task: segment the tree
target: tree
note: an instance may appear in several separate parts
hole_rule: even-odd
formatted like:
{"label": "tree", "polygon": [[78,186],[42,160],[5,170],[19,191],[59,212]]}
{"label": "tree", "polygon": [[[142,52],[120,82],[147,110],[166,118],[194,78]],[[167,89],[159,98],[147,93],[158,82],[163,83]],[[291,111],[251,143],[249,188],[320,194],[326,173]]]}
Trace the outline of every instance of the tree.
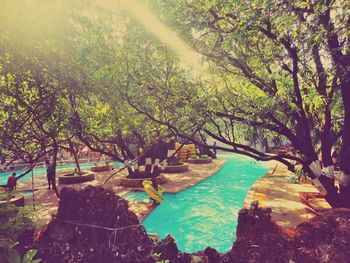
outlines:
{"label": "tree", "polygon": [[[125,29],[121,35],[112,30],[108,30],[110,22],[102,18],[96,22],[85,17],[84,22],[89,25],[84,30],[80,39],[81,61],[81,70],[89,77],[88,86],[83,90],[76,90],[70,101],[75,115],[73,121],[74,125],[73,130],[77,137],[91,149],[109,156],[127,165],[129,176],[138,176],[139,172],[137,167],[143,165],[145,161],[144,155],[153,154],[167,157],[157,145],[170,138],[173,133],[168,131],[165,126],[160,123],[156,123],[138,112],[134,104],[147,105],[159,114],[164,112],[169,103],[159,103],[157,93],[160,88],[166,86],[168,97],[164,99],[171,103],[171,83],[185,81],[180,79],[181,75],[180,71],[174,75],[174,66],[177,62],[174,55],[155,39],[138,24],[131,21],[125,22]],[[145,154],[141,156],[130,148],[132,144],[137,148],[143,148]],[[90,34],[100,35],[98,43]],[[135,167],[127,164],[136,158]],[[152,96],[143,96],[146,94],[152,94]],[[152,159],[160,159],[156,157]]]}
{"label": "tree", "polygon": [[[15,160],[19,159],[30,164],[30,168],[16,179],[18,179],[29,172],[39,160],[50,154],[52,155],[54,166],[56,166],[56,160],[59,149],[67,149],[74,139],[69,131],[70,118],[71,114],[69,100],[68,102],[70,72],[61,70],[67,65],[67,61],[63,55],[70,55],[67,51],[75,32],[70,25],[66,23],[67,17],[65,13],[53,3],[40,6],[40,1],[23,3],[19,1],[4,1],[0,13],[1,23],[0,78],[0,95],[2,99],[0,110],[2,121],[0,144],[3,156],[8,165]],[[62,37],[62,32],[66,33],[70,38]],[[45,21],[45,23],[38,23],[38,21]],[[55,184],[54,189],[58,195]]]}
{"label": "tree", "polygon": [[[213,125],[204,129],[207,134],[233,147],[238,152],[249,155],[261,160],[274,159],[284,162],[292,171],[294,165],[289,161],[296,161],[301,163],[315,183],[326,196],[327,201],[333,206],[349,206],[349,166],[345,160],[349,159],[349,85],[349,48],[350,40],[348,36],[349,24],[349,3],[342,1],[280,1],[208,1],[204,3],[188,1],[155,1],[158,9],[163,6],[162,12],[167,12],[174,27],[178,29],[184,38],[209,59],[216,67],[215,72],[220,78],[215,80],[214,96],[217,102],[206,112]],[[255,127],[287,138],[292,144],[298,155],[290,153],[271,156],[236,142],[221,131],[226,122],[232,126],[236,123]],[[331,156],[331,149],[341,135],[342,144],[340,168],[342,172],[340,195],[334,186],[334,171]],[[322,172],[316,148],[319,143],[321,147],[323,168]]]}
{"label": "tree", "polygon": [[[136,74],[135,63],[139,63],[143,53],[131,54],[127,47],[133,43],[126,39],[124,44],[125,27],[128,23],[122,13],[116,13],[117,9],[112,11],[105,7],[92,4],[86,5],[80,12],[81,3],[62,2],[58,7],[53,2],[38,6],[39,2],[25,3],[22,7],[19,2],[5,1],[1,14],[3,39],[3,50],[1,51],[3,84],[2,94],[5,102],[3,106],[4,126],[11,130],[2,129],[2,152],[13,160],[18,159],[32,163],[48,153],[53,152],[54,162],[60,149],[73,150],[79,140],[91,149],[112,157],[116,160],[126,163],[135,158],[137,153],[130,151],[129,144],[134,143],[143,148],[152,143],[155,137],[165,137],[159,126],[152,124],[141,114],[130,119],[130,115],[137,113],[122,98],[123,87],[130,81],[129,68]],[[134,37],[137,42],[132,52],[146,43]],[[34,18],[46,21],[47,27],[42,24],[35,23]],[[22,14],[19,22],[14,19],[13,13]],[[129,166],[130,175],[134,173],[133,168]],[[134,32],[135,25],[129,25]],[[136,79],[131,81],[135,85]],[[20,139],[20,144],[15,141]]]}

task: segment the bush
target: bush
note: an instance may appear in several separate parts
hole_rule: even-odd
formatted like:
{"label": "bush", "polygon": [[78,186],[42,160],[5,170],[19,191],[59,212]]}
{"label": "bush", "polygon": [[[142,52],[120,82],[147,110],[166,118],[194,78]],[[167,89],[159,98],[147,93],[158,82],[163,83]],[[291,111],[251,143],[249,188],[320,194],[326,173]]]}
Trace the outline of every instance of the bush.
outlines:
{"label": "bush", "polygon": [[306,180],[306,175],[302,168],[302,166],[298,165],[297,165],[295,169],[296,181],[297,183],[301,183],[304,180]]}
{"label": "bush", "polygon": [[0,191],[0,201],[9,201],[12,197],[13,195],[12,191],[8,190],[4,188],[1,188]]}
{"label": "bush", "polygon": [[199,156],[197,155],[192,155],[188,158],[193,159],[199,159]]}
{"label": "bush", "polygon": [[206,154],[202,154],[204,155],[200,155],[200,159],[201,158],[205,159],[208,158],[210,157]]}
{"label": "bush", "polygon": [[28,212],[24,209],[20,209],[12,204],[0,205],[0,258],[5,258],[7,254],[8,249],[14,244],[18,243],[15,248],[22,252],[27,251],[27,247],[31,245],[33,241],[35,229],[35,226],[33,222],[29,217]]}

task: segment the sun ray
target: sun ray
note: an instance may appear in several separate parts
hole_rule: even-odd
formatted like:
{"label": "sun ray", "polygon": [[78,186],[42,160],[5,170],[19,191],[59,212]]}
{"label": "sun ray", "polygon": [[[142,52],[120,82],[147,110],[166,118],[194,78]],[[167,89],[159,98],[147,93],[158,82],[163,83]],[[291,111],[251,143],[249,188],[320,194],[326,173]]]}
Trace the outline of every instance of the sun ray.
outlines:
{"label": "sun ray", "polygon": [[165,44],[179,56],[183,65],[184,66],[189,69],[198,77],[204,78],[203,77],[205,74],[207,68],[206,64],[203,60],[203,56],[196,52],[185,43],[176,33],[172,31],[167,27],[158,19],[150,12],[146,6],[133,0],[122,0],[121,3],[123,8],[131,15],[135,18],[141,23],[149,30],[161,41]]}

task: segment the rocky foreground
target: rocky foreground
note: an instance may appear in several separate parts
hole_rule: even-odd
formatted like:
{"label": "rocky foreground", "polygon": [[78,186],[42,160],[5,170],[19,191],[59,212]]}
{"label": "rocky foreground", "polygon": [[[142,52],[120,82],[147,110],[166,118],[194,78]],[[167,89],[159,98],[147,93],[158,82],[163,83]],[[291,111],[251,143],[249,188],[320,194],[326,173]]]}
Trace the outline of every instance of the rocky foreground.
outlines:
{"label": "rocky foreground", "polygon": [[271,221],[270,210],[259,208],[257,204],[252,204],[251,209],[242,209],[239,214],[237,233],[237,239],[233,245],[232,249],[225,254],[218,253],[215,249],[208,247],[206,250],[191,254],[179,252],[174,239],[170,236],[158,242],[154,241],[147,233],[134,214],[128,210],[128,205],[127,201],[108,190],[98,187],[89,186],[79,191],[69,188],[62,189],[58,213],[41,232],[35,241],[34,246],[38,251],[38,257],[42,258],[42,262],[105,262],[160,262],[167,259],[170,263],[201,262],[304,262],[350,262],[350,210],[335,209],[325,212],[306,223],[300,224],[297,228],[291,229],[281,228]]}

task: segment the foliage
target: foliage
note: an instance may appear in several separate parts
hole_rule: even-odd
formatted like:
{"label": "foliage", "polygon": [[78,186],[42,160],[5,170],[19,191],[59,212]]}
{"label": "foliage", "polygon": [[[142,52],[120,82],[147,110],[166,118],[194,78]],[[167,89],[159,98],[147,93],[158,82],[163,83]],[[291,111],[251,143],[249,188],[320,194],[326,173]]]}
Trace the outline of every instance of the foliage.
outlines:
{"label": "foliage", "polygon": [[297,182],[299,183],[302,183],[306,178],[306,174],[300,165],[299,165],[296,167],[295,174],[297,178]]}
{"label": "foliage", "polygon": [[[61,88],[62,82],[55,78],[57,66],[63,63],[61,59],[52,60],[56,53],[48,53],[55,50],[52,40],[38,41],[38,35],[43,39],[52,33],[38,24],[32,24],[33,15],[38,19],[44,19],[38,10],[21,16],[21,20],[13,21],[13,16],[8,16],[9,12],[17,8],[20,13],[25,12],[25,10],[33,7],[36,3],[27,3],[18,7],[16,1],[5,1],[4,6],[1,12],[2,22],[1,39],[2,43],[0,61],[0,82],[2,101],[1,110],[4,114],[2,120],[1,141],[2,152],[8,159],[19,158],[31,164],[39,156],[44,155],[53,143],[52,139],[61,136],[63,128],[67,125],[67,112],[66,104],[67,91]],[[33,28],[24,33],[21,22],[29,22]],[[56,29],[63,24],[52,25],[52,29]],[[22,36],[22,41],[16,41]],[[49,9],[51,5],[43,7]],[[17,29],[11,32],[10,28]],[[52,23],[52,19],[47,22]]]}
{"label": "foliage", "polygon": [[156,261],[156,263],[170,263],[170,261],[168,259],[164,260],[160,260],[161,256],[161,253],[155,253],[152,255]]}
{"label": "foliage", "polygon": [[19,253],[16,249],[12,248],[9,248],[7,257],[8,263],[37,263],[41,262],[41,259],[33,259],[37,252],[38,251],[33,249],[28,251],[24,254],[24,255],[22,259]]}
{"label": "foliage", "polygon": [[[0,147],[2,158],[8,164],[17,159],[32,163],[49,154],[57,155],[58,150],[77,148],[83,145],[125,163],[139,155],[130,150],[131,143],[143,148],[153,144],[156,139],[176,136],[185,142],[192,141],[206,146],[206,138],[211,137],[226,145],[225,150],[242,154],[261,160],[276,159],[294,170],[294,162],[302,163],[306,167],[318,159],[317,148],[320,144],[324,166],[332,165],[331,148],[342,143],[343,153],[349,152],[350,142],[350,95],[348,87],[350,76],[349,2],[345,1],[271,1],[222,1],[210,0],[202,2],[180,0],[170,1],[146,1],[153,10],[189,44],[204,56],[208,65],[204,78],[199,79],[182,66],[178,56],[117,4],[111,9],[107,2],[65,1],[58,3],[25,2],[5,0],[0,11],[1,26],[0,33]],[[270,141],[291,143],[295,151],[268,155]],[[340,158],[342,169],[350,169],[345,157]],[[35,19],[46,23],[34,23]]]}
{"label": "foliage", "polygon": [[11,204],[0,205],[0,251],[5,259],[4,253],[7,253],[7,250],[11,244],[18,244],[21,246],[27,245],[26,242],[32,242],[35,228],[33,221],[30,218],[30,216],[26,210],[22,210]]}
{"label": "foliage", "polygon": [[[191,135],[203,123],[204,119],[196,114],[197,110],[187,106],[187,101],[198,102],[197,108],[202,106],[201,95],[195,88],[197,84],[187,72],[180,68],[179,60],[174,53],[137,23],[126,16],[117,5],[115,11],[111,11],[107,6],[91,3],[83,6],[83,1],[78,1],[74,4],[64,0],[58,9],[54,3],[43,4],[37,11],[37,3],[27,3],[22,6],[19,2],[5,1],[1,14],[3,27],[1,40],[3,44],[0,53],[0,94],[5,102],[0,105],[1,122],[0,143],[2,158],[7,160],[8,164],[17,159],[32,163],[62,149],[67,150],[73,143],[77,149],[80,144],[85,144],[92,150],[105,154],[122,163],[135,158],[128,148],[129,143],[136,143],[139,149],[151,145],[156,138],[168,138],[177,132],[173,129],[169,129],[168,122],[172,125],[179,125]],[[17,21],[7,14],[17,10],[22,15],[22,19]],[[34,16],[46,21],[47,28],[33,22]],[[26,15],[25,9],[34,11]],[[28,29],[24,34],[22,26]],[[23,40],[16,44],[22,36]]]}
{"label": "foliage", "polygon": [[[208,116],[204,129],[208,135],[214,136],[223,143],[235,146],[237,151],[260,159],[271,158],[256,151],[255,141],[267,145],[266,138],[275,138],[280,137],[291,142],[296,150],[300,151],[306,158],[302,160],[295,155],[292,159],[307,163],[317,158],[315,149],[317,144],[322,144],[324,163],[330,163],[330,148],[338,140],[344,118],[343,105],[340,95],[341,82],[346,83],[336,72],[336,68],[343,62],[334,60],[328,36],[337,33],[340,39],[344,39],[342,52],[345,58],[349,52],[348,47],[349,39],[345,40],[348,17],[349,4],[339,1],[330,4],[331,1],[311,1],[307,7],[304,1],[298,1],[291,3],[287,1],[207,1],[203,4],[186,1],[153,1],[154,11],[166,15],[167,22],[211,61],[211,71],[214,75],[210,92],[212,101],[199,112]],[[244,143],[244,139],[250,141],[253,149],[241,146],[238,142]],[[328,19],[333,28],[326,26]]]}
{"label": "foliage", "polygon": [[0,189],[0,200],[2,201],[7,200],[8,202],[11,198],[14,192],[15,191],[12,191],[6,188],[2,187]]}

